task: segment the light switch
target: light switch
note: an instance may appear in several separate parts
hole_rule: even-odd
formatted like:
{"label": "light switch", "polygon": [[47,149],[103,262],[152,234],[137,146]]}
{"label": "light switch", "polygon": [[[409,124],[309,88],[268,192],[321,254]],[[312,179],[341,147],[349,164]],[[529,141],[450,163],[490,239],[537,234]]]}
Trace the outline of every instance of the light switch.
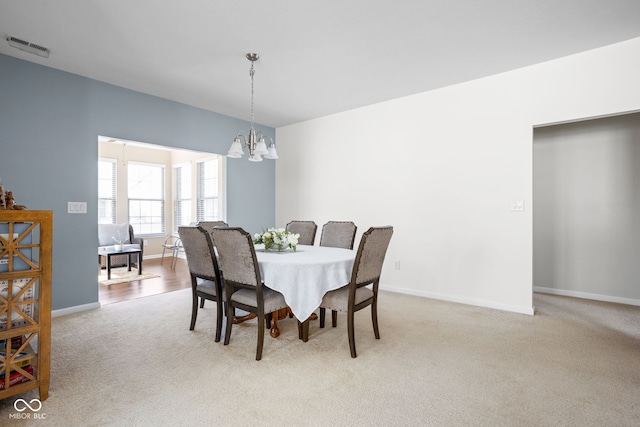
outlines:
{"label": "light switch", "polygon": [[79,214],[86,214],[87,212],[87,203],[85,202],[68,202],[68,213]]}
{"label": "light switch", "polygon": [[513,200],[511,203],[511,211],[524,211],[524,200]]}

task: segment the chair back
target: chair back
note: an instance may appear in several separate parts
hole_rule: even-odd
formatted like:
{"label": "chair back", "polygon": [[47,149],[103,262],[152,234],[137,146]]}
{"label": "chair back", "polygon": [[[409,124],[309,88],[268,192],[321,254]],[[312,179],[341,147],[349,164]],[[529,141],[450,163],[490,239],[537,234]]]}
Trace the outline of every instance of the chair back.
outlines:
{"label": "chair back", "polygon": [[295,234],[299,234],[298,244],[303,245],[314,245],[317,229],[317,225],[312,221],[295,221],[295,220],[288,223],[285,228],[288,231]]}
{"label": "chair back", "polygon": [[388,246],[393,233],[393,226],[385,226],[383,227],[372,227],[363,234],[357,252],[352,273],[351,284],[355,283],[358,288],[367,284],[374,283],[379,279]]}
{"label": "chair back", "polygon": [[356,225],[350,221],[330,221],[323,226],[320,242],[320,246],[333,247],[349,249],[353,249],[354,242],[357,229]]}
{"label": "chair back", "polygon": [[212,237],[218,252],[219,265],[226,283],[232,283],[246,288],[257,287],[261,282],[260,272],[251,236],[248,232],[238,227],[217,227],[212,230]]}
{"label": "chair back", "polygon": [[199,226],[206,230],[209,233],[211,233],[214,227],[228,227],[227,223],[223,221],[199,221],[196,226]]}
{"label": "chair back", "polygon": [[178,231],[183,248],[186,255],[189,271],[193,276],[209,280],[215,281],[219,274],[219,269],[211,238],[208,232],[201,227],[187,226],[179,226]]}

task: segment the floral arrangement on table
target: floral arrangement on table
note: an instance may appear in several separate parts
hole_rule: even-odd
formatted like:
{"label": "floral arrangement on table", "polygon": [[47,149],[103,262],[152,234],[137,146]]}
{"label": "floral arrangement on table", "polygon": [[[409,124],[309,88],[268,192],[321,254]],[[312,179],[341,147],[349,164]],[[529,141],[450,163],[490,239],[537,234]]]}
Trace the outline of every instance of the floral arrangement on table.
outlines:
{"label": "floral arrangement on table", "polygon": [[254,244],[263,244],[266,251],[274,248],[280,251],[287,248],[291,248],[295,252],[297,247],[299,236],[301,235],[292,233],[290,231],[283,229],[270,228],[260,233],[255,233],[253,241]]}

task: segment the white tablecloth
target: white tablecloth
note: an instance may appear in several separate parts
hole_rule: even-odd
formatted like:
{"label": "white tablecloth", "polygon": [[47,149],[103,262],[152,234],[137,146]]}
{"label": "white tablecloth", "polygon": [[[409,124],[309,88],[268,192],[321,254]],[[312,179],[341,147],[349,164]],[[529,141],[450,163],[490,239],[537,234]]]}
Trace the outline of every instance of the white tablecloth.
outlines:
{"label": "white tablecloth", "polygon": [[282,293],[287,303],[296,317],[301,321],[306,320],[320,304],[325,293],[343,286],[349,283],[355,258],[356,251],[338,248],[298,245],[296,252],[290,251],[264,251],[262,245],[256,245],[256,254],[265,285]]}

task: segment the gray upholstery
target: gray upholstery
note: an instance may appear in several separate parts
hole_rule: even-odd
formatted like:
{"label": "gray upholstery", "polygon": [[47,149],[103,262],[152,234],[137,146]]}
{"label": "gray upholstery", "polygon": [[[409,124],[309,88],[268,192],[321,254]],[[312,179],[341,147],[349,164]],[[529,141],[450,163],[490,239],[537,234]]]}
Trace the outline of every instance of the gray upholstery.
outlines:
{"label": "gray upholstery", "polygon": [[379,334],[377,316],[377,299],[380,276],[384,260],[393,232],[393,227],[388,226],[384,227],[372,227],[363,234],[357,252],[352,272],[350,283],[346,286],[325,294],[320,306],[320,328],[324,327],[325,308],[333,311],[334,317],[333,327],[335,324],[335,313],[339,311],[347,311],[348,334],[351,356],[355,358],[356,354],[354,331],[354,313],[370,305],[375,338],[379,340]]}
{"label": "gray upholstery", "polygon": [[320,246],[344,248],[347,249],[353,249],[354,242],[357,229],[356,225],[350,221],[330,221],[323,226],[320,242]]}
{"label": "gray upholstery", "polygon": [[291,221],[286,225],[285,229],[295,234],[299,234],[298,244],[303,245],[314,245],[317,229],[317,225],[312,221]]}
{"label": "gray upholstery", "polygon": [[211,243],[201,229],[197,227],[185,226],[179,226],[178,232],[187,260],[190,273],[198,277],[205,278],[215,281],[217,276],[214,264],[216,261]]}
{"label": "gray upholstery", "polygon": [[[336,311],[343,312],[347,312],[349,304],[349,294],[350,286],[348,285],[333,291],[331,291],[324,295],[321,304],[322,307],[329,308]],[[373,291],[367,287],[363,287],[356,290],[355,300],[354,302],[356,305],[361,303],[368,299],[373,297]]]}
{"label": "gray upholstery", "polygon": [[[121,224],[98,224],[98,248],[108,246],[114,246],[116,242],[113,237],[118,238],[119,235],[125,244],[137,246],[142,250],[140,257],[142,257],[144,253],[144,240],[141,238],[135,237],[133,228],[130,224],[125,223]],[[111,257],[111,263],[112,267],[115,267],[127,265],[127,259],[128,255],[117,255]],[[102,268],[106,268],[106,256],[99,256],[99,263]]]}
{"label": "gray upholstery", "polygon": [[222,221],[201,221],[196,224],[208,232],[209,232],[210,234],[214,227],[227,227],[228,225],[226,222]]}
{"label": "gray upholstery", "polygon": [[238,228],[230,228],[217,228],[212,231],[212,235],[218,250],[219,264],[223,272],[225,281],[233,282],[239,284],[249,285],[255,288],[260,282],[260,273],[256,258],[252,241],[250,235],[243,230]]}
{"label": "gray upholstery", "polygon": [[196,288],[198,292],[201,292],[206,294],[212,297],[217,297],[216,282],[214,281],[203,279],[197,278],[197,286]]}
{"label": "gray upholstery", "polygon": [[356,275],[355,280],[356,284],[369,283],[379,279],[390,240],[393,233],[393,227],[382,228],[373,227],[362,237],[356,258]]}
{"label": "gray upholstery", "polygon": [[[287,305],[282,294],[276,291],[272,290],[265,286],[263,286],[264,312],[269,313],[280,309]],[[240,289],[232,295],[231,299],[236,302],[251,306],[257,306],[257,296],[256,292],[248,289]]]}
{"label": "gray upholstery", "polygon": [[211,237],[209,233],[201,227],[182,226],[177,229],[186,256],[192,285],[192,313],[190,331],[195,328],[198,309],[198,298],[211,300],[216,302],[217,311],[216,316],[216,325],[215,342],[220,341],[221,336],[223,313],[223,294],[220,273]]}
{"label": "gray upholstery", "polygon": [[224,227],[217,227],[212,230],[212,236],[218,252],[219,264],[225,288],[227,308],[227,322],[224,345],[229,344],[236,307],[257,315],[257,321],[258,335],[256,353],[256,361],[261,359],[264,340],[265,320],[265,314],[287,307],[286,303],[282,294],[263,285],[252,239],[250,234],[240,228]]}

